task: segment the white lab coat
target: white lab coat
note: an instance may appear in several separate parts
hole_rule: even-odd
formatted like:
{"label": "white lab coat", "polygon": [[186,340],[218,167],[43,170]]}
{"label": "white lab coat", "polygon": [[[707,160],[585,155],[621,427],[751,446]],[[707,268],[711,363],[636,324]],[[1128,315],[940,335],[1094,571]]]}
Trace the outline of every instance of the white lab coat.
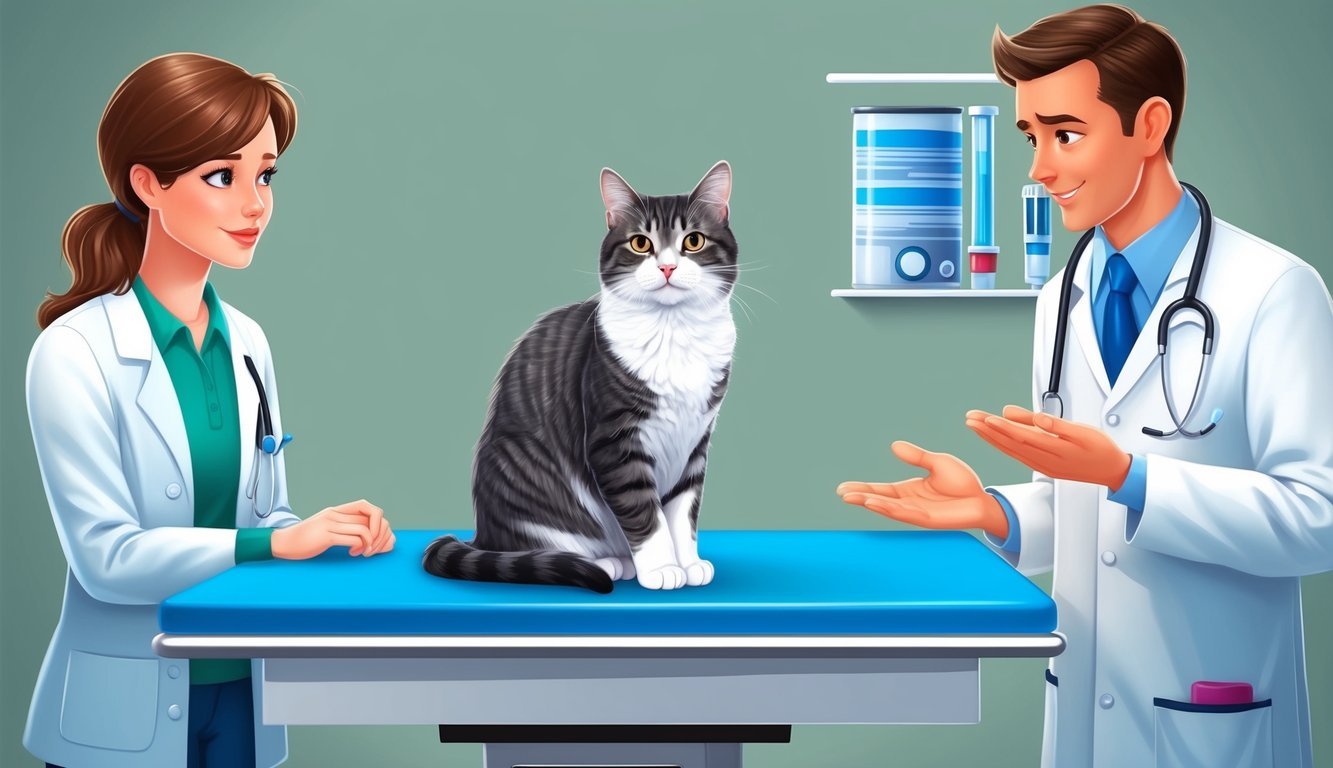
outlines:
{"label": "white lab coat", "polygon": [[[158,628],[159,602],[234,565],[235,530],[194,528],[193,476],[185,426],[171,380],[134,293],[95,297],[60,317],[38,336],[29,359],[26,385],[27,403],[39,467],[68,570],[61,617],[40,670],[23,739],[24,747],[41,759],[64,766],[177,768],[185,764],[189,700],[189,665],[186,660],[158,658],[150,647]],[[277,507],[266,519],[255,517],[243,490],[253,462],[258,393],[243,358],[251,355],[264,382],[275,426],[282,424],[268,342],[258,324],[225,303],[241,422],[236,527],[281,527],[299,522],[288,507],[283,459],[276,461]],[[253,662],[257,766],[274,766],[286,758],[286,728],[262,725],[261,689],[262,662]]]}
{"label": "white lab coat", "polygon": [[[1053,569],[1053,593],[1067,649],[1051,662],[1046,690],[1043,767],[1199,766],[1308,767],[1313,766],[1302,629],[1300,575],[1333,570],[1333,306],[1317,272],[1289,253],[1218,220],[1199,294],[1216,316],[1214,352],[1190,427],[1201,428],[1215,407],[1225,410],[1219,426],[1201,439],[1155,439],[1140,432],[1143,426],[1172,429],[1162,393],[1156,331],[1165,306],[1183,294],[1199,231],[1186,244],[1114,387],[1109,386],[1094,331],[1087,253],[1077,267],[1061,389],[1066,418],[1105,430],[1126,452],[1147,457],[1146,503],[1137,527],[1127,526],[1127,508],[1107,500],[1107,488],[1047,478],[1036,472],[1032,483],[996,487],[1012,504],[1020,524],[1021,552],[1001,553],[1026,575]],[[1181,311],[1173,319],[1167,372],[1179,414],[1183,414],[1196,380],[1204,331],[1197,315]],[[1154,698],[1189,703],[1192,681],[1248,681],[1258,701],[1271,699],[1272,705],[1243,712],[1187,712],[1155,705]],[[1034,406],[1047,386],[1063,274],[1053,277],[1038,298],[1034,338]]]}

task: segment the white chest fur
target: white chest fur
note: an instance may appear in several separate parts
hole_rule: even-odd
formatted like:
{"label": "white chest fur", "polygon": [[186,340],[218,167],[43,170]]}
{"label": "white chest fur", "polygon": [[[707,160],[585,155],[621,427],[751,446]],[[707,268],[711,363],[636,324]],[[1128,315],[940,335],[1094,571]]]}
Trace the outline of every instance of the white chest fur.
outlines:
{"label": "white chest fur", "polygon": [[727,301],[700,305],[690,302],[666,308],[628,302],[604,291],[601,297],[597,320],[617,359],[658,396],[658,409],[640,427],[644,450],[654,459],[656,480],[660,493],[667,493],[681,477],[687,459],[716,417],[717,409],[708,407],[714,388],[732,359],[737,334]]}

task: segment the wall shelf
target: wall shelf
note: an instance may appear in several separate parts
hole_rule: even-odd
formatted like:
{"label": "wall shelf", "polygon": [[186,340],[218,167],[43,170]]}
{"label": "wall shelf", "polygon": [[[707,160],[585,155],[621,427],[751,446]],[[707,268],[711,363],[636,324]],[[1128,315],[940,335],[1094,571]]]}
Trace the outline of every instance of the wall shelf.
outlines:
{"label": "wall shelf", "polygon": [[832,84],[968,84],[997,84],[1001,82],[995,74],[988,73],[831,73],[826,76],[826,82]]}
{"label": "wall shelf", "polygon": [[[969,289],[961,288],[931,288],[858,289],[854,288],[831,290],[831,296],[842,298],[924,298],[939,297],[962,298],[1034,298],[1039,295],[1041,289]],[[828,73],[825,81],[830,84],[1001,84],[999,78],[992,72],[974,73]]]}
{"label": "wall shelf", "polygon": [[969,289],[961,288],[939,289],[926,289],[905,288],[901,289],[833,289],[830,296],[842,298],[927,298],[931,297],[1016,298],[1034,298],[1040,294],[1040,289]]}

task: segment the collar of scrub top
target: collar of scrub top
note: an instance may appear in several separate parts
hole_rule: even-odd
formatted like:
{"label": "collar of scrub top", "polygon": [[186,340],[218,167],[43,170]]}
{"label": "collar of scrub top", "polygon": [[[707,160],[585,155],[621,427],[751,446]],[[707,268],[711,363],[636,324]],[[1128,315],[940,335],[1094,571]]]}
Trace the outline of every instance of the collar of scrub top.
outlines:
{"label": "collar of scrub top", "polygon": [[[1192,195],[1182,189],[1181,199],[1169,215],[1119,252],[1124,256],[1133,270],[1138,281],[1132,300],[1135,320],[1139,328],[1143,327],[1163,289],[1174,265],[1191,238],[1199,222],[1199,208]],[[1109,287],[1103,287],[1105,266],[1110,255],[1117,252],[1106,237],[1103,227],[1099,225],[1095,230],[1091,249],[1090,290],[1093,297],[1093,318],[1099,332]]]}
{"label": "collar of scrub top", "polygon": [[[159,350],[164,350],[173,343],[186,343],[194,350],[193,338],[185,324],[168,310],[150,291],[140,277],[136,275],[134,283],[134,291],[143,309],[151,332]],[[202,349],[220,341],[230,350],[231,342],[228,328],[222,306],[211,283],[204,283],[203,299],[210,312]]]}

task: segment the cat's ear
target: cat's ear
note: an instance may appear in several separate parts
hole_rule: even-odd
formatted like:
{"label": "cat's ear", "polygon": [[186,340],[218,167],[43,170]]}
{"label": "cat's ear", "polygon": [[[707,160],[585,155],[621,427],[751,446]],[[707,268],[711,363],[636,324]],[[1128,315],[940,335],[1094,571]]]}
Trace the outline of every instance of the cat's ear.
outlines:
{"label": "cat's ear", "polygon": [[715,210],[722,221],[727,222],[729,214],[729,201],[732,185],[732,175],[730,165],[724,160],[715,164],[704,176],[690,195],[691,202],[699,202],[710,206]]}
{"label": "cat's ear", "polygon": [[643,208],[641,199],[632,187],[618,174],[610,168],[603,168],[601,172],[600,188],[603,201],[606,208],[607,224],[609,230],[626,216]]}

